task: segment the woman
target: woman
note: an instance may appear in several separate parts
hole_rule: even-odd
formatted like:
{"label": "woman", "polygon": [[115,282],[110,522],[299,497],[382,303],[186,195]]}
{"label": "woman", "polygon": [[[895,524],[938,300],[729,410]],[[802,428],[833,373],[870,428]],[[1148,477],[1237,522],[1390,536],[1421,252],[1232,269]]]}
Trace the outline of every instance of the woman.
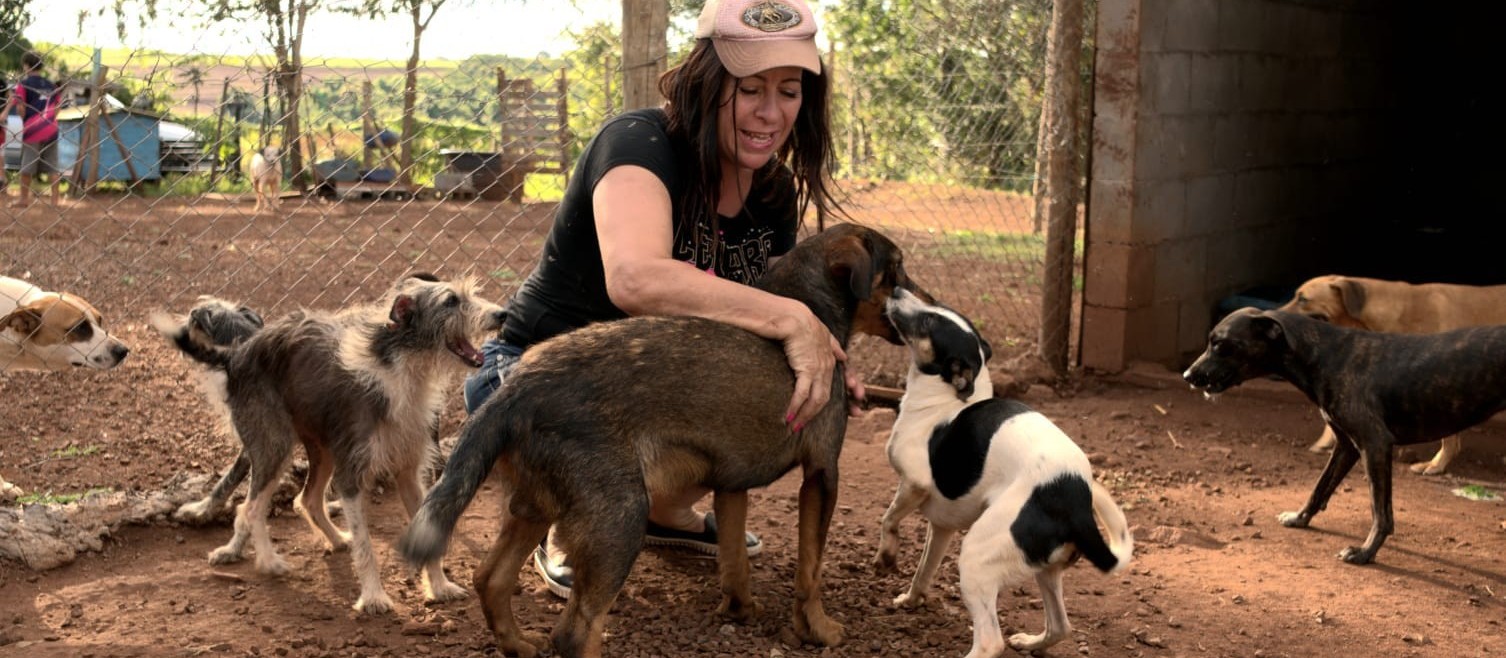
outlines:
{"label": "woman", "polygon": [[[632,111],[607,120],[582,153],[551,228],[540,263],[508,304],[508,318],[500,337],[485,345],[486,364],[465,383],[467,411],[473,411],[497,388],[525,349],[554,335],[595,322],[639,315],[697,316],[724,322],[782,343],[797,383],[784,420],[796,432],[827,403],[835,364],[846,357],[839,343],[804,304],[750,287],[773,260],[794,246],[803,211],[813,205],[820,224],[838,208],[828,189],[831,154],[827,84],[815,42],[816,24],[804,0],[709,0],[700,16],[695,46],[685,61],[660,77],[665,107]],[[695,490],[653,498],[647,543],[684,546],[715,554],[716,520],[691,508],[707,491]],[[535,553],[535,565],[554,593],[567,597],[572,574],[551,544]],[[850,373],[846,383],[857,400],[863,396],[862,384]],[[761,550],[760,539],[748,534],[749,555]]]}

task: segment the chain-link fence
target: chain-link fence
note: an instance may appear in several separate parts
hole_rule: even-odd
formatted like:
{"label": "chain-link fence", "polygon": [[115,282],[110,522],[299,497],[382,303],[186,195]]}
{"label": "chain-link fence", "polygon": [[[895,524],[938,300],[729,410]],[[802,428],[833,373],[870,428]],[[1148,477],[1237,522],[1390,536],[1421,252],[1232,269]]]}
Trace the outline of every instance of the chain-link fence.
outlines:
{"label": "chain-link fence", "polygon": [[[506,55],[511,25],[464,57],[433,59],[425,47],[454,51],[453,35],[435,27],[424,31],[418,48],[399,42],[387,59],[332,57],[329,44],[351,35],[318,32],[312,19],[299,35],[298,6],[324,17],[342,7],[311,2],[267,3],[219,13],[188,8],[235,9],[234,3],[186,3],[182,9],[160,0],[105,9],[88,20],[121,19],[126,28],[157,23],[235,32],[257,46],[253,53],[221,49],[205,37],[188,53],[151,43],[99,50],[88,36],[40,38],[23,26],[6,51],[8,82],[20,77],[16,54],[31,49],[46,59],[39,75],[63,84],[56,155],[63,196],[54,204],[43,175],[22,208],[21,118],[7,116],[5,160],[9,183],[0,217],[0,273],[88,298],[138,341],[154,341],[142,324],[152,310],[184,311],[202,293],[240,300],[272,318],[302,306],[329,308],[372,299],[401,273],[414,269],[483,277],[488,294],[502,301],[533,268],[572,161],[601,120],[623,110],[618,2],[547,3],[551,22],[524,25],[528,33],[556,35],[557,52]],[[839,193],[852,220],[880,228],[903,245],[912,274],[938,297],[976,320],[1003,359],[1032,352],[1038,340],[1044,240],[1032,195],[1051,0],[878,2],[836,0],[816,3],[833,75]],[[498,20],[494,6],[417,2],[418,16],[344,16],[347,25],[417,25],[430,15],[474,14],[474,21]],[[258,212],[249,173],[254,155],[276,145],[282,182],[277,210]],[[903,377],[902,354],[859,343],[853,361],[875,382],[895,384]],[[675,2],[671,11],[669,62],[686,49],[697,3]],[[504,3],[504,13],[536,3]]]}

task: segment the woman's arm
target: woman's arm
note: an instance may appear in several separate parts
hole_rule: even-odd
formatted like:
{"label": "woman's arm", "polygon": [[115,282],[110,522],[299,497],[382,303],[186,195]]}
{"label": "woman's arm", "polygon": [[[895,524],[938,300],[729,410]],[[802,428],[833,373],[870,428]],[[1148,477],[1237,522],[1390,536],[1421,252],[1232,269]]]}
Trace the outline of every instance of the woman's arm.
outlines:
{"label": "woman's arm", "polygon": [[604,175],[593,192],[596,227],[603,260],[607,291],[613,303],[629,315],[666,315],[702,317],[732,325],[782,343],[797,382],[784,420],[798,431],[829,401],[832,374],[837,360],[846,360],[844,351],[822,322],[801,302],[710,275],[672,257],[672,205],[668,191],[658,177],[640,166],[617,166]]}

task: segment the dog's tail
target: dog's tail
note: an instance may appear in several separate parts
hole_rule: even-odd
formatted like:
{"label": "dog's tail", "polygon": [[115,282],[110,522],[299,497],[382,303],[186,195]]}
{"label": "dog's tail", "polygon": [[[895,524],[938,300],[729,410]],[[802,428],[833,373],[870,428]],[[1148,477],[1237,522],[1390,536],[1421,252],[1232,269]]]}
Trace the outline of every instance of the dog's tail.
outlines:
{"label": "dog's tail", "polygon": [[[1115,573],[1122,569],[1130,562],[1133,551],[1133,540],[1123,513],[1106,488],[1090,478],[1088,483],[1092,496],[1092,515],[1073,515],[1073,532],[1077,548],[1095,567],[1107,573]],[[1100,523],[1103,527],[1103,533],[1097,528]]]}
{"label": "dog's tail", "polygon": [[225,370],[228,366],[233,350],[218,345],[201,343],[192,339],[188,325],[177,320],[165,313],[155,312],[149,318],[151,325],[183,353],[194,360],[216,369]]}
{"label": "dog's tail", "polygon": [[489,474],[500,455],[511,443],[510,437],[517,436],[519,431],[505,400],[495,400],[490,404],[484,405],[466,424],[456,445],[447,461],[440,480],[431,488],[400,541],[398,549],[403,558],[413,565],[426,564],[442,557],[459,518]]}

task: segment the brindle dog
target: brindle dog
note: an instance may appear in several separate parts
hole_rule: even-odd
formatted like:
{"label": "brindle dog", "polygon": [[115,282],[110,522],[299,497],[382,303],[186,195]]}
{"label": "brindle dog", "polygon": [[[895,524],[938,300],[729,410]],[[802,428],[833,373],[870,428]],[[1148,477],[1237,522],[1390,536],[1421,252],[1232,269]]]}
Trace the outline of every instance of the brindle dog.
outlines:
{"label": "brindle dog", "polygon": [[[643,545],[651,493],[701,488],[715,492],[714,508],[719,527],[719,569],[723,599],[719,612],[744,621],[756,612],[744,539],[748,490],[770,484],[798,465],[801,469],[798,563],[794,591],[794,628],[800,639],[830,647],[842,641],[842,627],[824,612],[820,594],[820,566],[837,493],[839,456],[847,420],[848,396],[840,366],[833,376],[830,403],[800,431],[793,433],[783,417],[795,383],[781,345],[730,325],[689,317],[638,317],[584,327],[531,348],[495,395],[468,422],[438,484],[427,497],[399,547],[406,558],[417,565],[440,557],[459,517],[494,464],[501,468],[506,496],[497,541],[475,577],[486,617],[503,653],[531,657],[544,645],[544,638],[521,633],[509,605],[522,564],[550,527],[572,557],[575,587],[551,639],[557,656],[600,656],[607,614]],[[806,240],[773,265],[759,284],[762,289],[805,302],[844,346],[853,330],[899,342],[883,311],[893,289],[903,287],[930,301],[907,277],[899,248],[883,234],[843,223]]]}

